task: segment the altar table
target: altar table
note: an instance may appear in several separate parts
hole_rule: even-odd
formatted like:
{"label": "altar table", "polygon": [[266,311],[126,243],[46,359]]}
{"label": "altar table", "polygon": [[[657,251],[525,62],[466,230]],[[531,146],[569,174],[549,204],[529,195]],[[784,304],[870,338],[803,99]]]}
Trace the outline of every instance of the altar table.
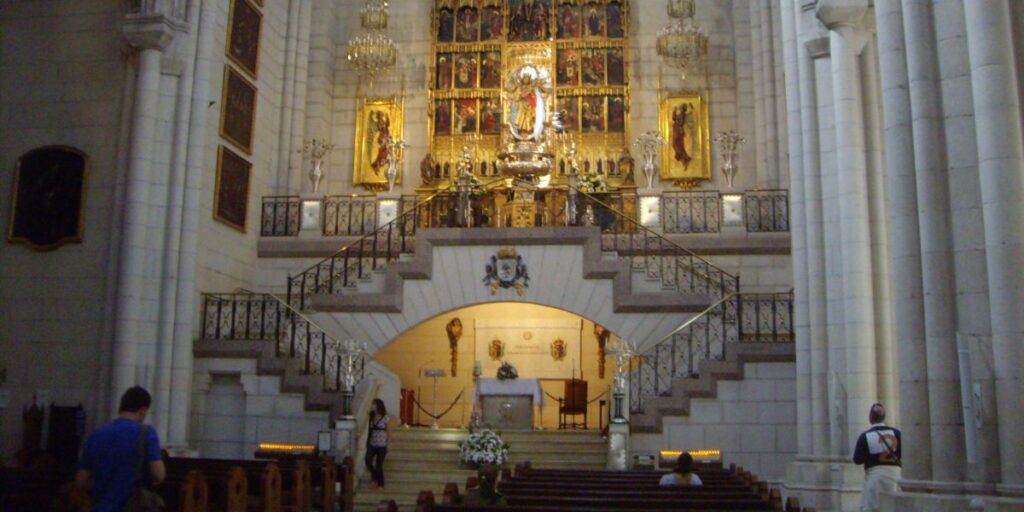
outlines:
{"label": "altar table", "polygon": [[538,380],[534,379],[519,379],[502,381],[495,379],[478,379],[473,397],[474,403],[480,405],[483,425],[488,428],[513,429],[529,430],[533,428],[534,407],[543,407],[543,393]]}

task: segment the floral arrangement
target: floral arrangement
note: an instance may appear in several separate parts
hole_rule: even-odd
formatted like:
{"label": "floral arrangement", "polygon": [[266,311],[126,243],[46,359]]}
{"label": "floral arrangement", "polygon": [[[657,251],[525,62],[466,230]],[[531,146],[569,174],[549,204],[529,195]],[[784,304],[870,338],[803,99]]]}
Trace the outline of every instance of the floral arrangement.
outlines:
{"label": "floral arrangement", "polygon": [[486,463],[499,465],[508,460],[508,446],[497,433],[487,428],[479,431],[470,433],[466,440],[460,443],[460,458],[463,463],[472,464],[482,464]]}
{"label": "floral arrangement", "polygon": [[505,380],[513,380],[518,378],[518,373],[515,367],[513,367],[509,362],[504,362],[498,369],[496,375],[497,379],[504,381]]}
{"label": "floral arrangement", "polygon": [[589,193],[599,193],[608,191],[608,187],[604,177],[595,173],[590,174],[585,174],[580,177],[579,184],[579,189],[584,192]]}

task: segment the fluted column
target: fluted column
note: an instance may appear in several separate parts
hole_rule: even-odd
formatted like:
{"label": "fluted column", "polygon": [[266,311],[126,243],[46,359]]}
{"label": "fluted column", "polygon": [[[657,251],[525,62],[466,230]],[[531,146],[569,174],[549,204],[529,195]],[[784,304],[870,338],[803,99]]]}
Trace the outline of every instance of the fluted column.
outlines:
{"label": "fluted column", "polygon": [[1024,339],[1024,142],[1022,138],[1020,98],[1014,60],[1010,9],[1007,0],[965,1],[965,12],[970,60],[983,208],[995,375],[1002,483],[1016,486],[1024,485],[1024,425],[1021,420],[1021,412],[1024,408],[1024,349],[1021,344]]}
{"label": "fluted column", "polygon": [[764,162],[765,168],[763,185],[759,184],[768,188],[777,188],[780,184],[780,155],[778,151],[779,138],[776,105],[778,101],[775,78],[775,70],[774,47],[776,43],[773,37],[773,6],[776,2],[772,0],[761,0],[759,30],[761,41],[760,47],[761,52],[762,107],[764,138]]}
{"label": "fluted column", "polygon": [[904,478],[916,480],[931,479],[932,449],[929,424],[929,407],[924,329],[925,324],[916,184],[912,119],[903,24],[903,11],[899,0],[875,0],[886,147],[885,155],[889,184],[888,216],[893,282],[894,325],[899,359],[900,426],[903,431]]}
{"label": "fluted column", "polygon": [[764,103],[765,87],[762,68],[764,67],[762,46],[763,42],[761,35],[762,30],[760,12],[765,7],[761,1],[749,2],[751,41],[751,67],[753,80],[754,98],[754,137],[753,146],[755,154],[755,166],[754,170],[756,178],[755,182],[757,188],[767,188],[768,173],[767,159]]}

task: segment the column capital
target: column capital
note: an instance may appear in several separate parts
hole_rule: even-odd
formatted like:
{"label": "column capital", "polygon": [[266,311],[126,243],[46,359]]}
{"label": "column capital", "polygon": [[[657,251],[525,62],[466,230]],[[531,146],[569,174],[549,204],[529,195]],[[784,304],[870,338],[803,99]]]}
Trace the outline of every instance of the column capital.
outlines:
{"label": "column capital", "polygon": [[131,46],[141,50],[150,49],[164,50],[173,40],[175,33],[178,29],[178,24],[168,18],[161,15],[154,16],[129,16],[123,27],[123,32],[127,41]]}
{"label": "column capital", "polygon": [[833,30],[840,27],[861,27],[864,20],[869,10],[869,0],[820,0],[815,10],[816,16],[828,29]]}

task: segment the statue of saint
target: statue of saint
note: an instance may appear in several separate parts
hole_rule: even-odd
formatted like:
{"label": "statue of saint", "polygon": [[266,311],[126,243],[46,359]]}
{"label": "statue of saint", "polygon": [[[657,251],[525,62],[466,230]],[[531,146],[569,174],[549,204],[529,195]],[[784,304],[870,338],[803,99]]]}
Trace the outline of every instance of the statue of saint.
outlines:
{"label": "statue of saint", "polygon": [[507,81],[506,92],[511,103],[512,116],[509,121],[513,136],[520,140],[537,140],[540,134],[538,128],[543,126],[546,120],[546,97],[551,91],[551,78],[547,71],[538,68],[531,65],[526,65],[514,72]]}

